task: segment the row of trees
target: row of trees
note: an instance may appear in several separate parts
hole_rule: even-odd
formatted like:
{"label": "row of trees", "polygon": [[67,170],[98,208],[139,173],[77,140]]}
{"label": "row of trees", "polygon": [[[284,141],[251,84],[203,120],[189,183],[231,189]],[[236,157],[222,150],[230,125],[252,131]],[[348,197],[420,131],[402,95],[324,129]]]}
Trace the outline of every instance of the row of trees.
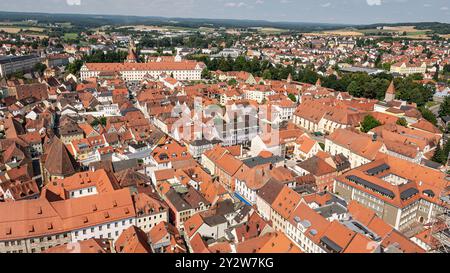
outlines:
{"label": "row of trees", "polygon": [[119,63],[123,62],[126,58],[128,53],[126,52],[121,51],[117,52],[107,52],[106,54],[102,51],[95,51],[90,55],[85,55],[82,60],[76,60],[68,65],[66,69],[67,72],[75,75],[78,74],[81,68],[85,62],[90,63]]}
{"label": "row of trees", "polygon": [[[325,76],[320,76],[312,67],[308,67],[301,69],[296,69],[291,66],[272,65],[268,61],[255,58],[249,60],[242,56],[235,59],[227,58],[214,59],[212,60],[207,56],[196,56],[195,59],[205,63],[210,71],[220,70],[225,72],[230,71],[244,71],[252,73],[255,76],[262,77],[266,79],[279,80],[286,79],[290,73],[294,81],[309,83],[314,84],[320,77],[323,87],[331,88],[338,91],[348,91],[352,96],[383,100],[387,89],[391,81],[394,81],[396,89],[397,98],[406,101],[416,103],[419,107],[423,106],[432,99],[435,91],[433,85],[423,85],[418,81],[423,79],[421,75],[414,75],[404,78],[393,78],[391,74],[382,73],[375,75],[369,75],[365,73],[340,74],[339,78],[335,75]],[[209,74],[205,72],[205,77]]]}

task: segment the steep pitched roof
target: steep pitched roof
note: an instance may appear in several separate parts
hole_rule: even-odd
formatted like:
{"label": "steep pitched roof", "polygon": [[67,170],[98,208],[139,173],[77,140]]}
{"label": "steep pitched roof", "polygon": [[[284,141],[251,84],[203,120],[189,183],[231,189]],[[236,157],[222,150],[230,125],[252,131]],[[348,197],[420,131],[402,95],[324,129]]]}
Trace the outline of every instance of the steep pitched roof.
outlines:
{"label": "steep pitched roof", "polygon": [[78,164],[66,147],[59,138],[55,137],[53,139],[47,155],[45,164],[45,168],[51,175],[64,176],[69,176],[75,174],[78,168]]}
{"label": "steep pitched roof", "polygon": [[395,94],[396,92],[395,88],[394,83],[392,80],[386,92],[388,94]]}
{"label": "steep pitched roof", "polygon": [[152,251],[149,245],[147,236],[142,230],[135,226],[132,226],[125,230],[124,230],[115,243],[115,248],[118,253],[151,253]]}

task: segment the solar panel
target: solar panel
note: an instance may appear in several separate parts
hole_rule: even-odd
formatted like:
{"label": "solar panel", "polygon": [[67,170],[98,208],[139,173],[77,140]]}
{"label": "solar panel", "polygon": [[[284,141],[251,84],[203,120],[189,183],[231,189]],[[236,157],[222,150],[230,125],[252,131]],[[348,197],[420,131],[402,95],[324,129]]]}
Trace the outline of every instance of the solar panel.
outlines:
{"label": "solar panel", "polygon": [[323,236],[320,241],[331,249],[336,252],[341,252],[342,250],[342,248],[334,242],[331,240],[326,236]]}
{"label": "solar panel", "polygon": [[416,188],[410,188],[404,191],[400,194],[400,198],[403,200],[406,200],[410,198],[419,192]]}
{"label": "solar panel", "polygon": [[434,197],[435,195],[433,191],[428,189],[426,190],[424,190],[423,193],[424,193],[430,197]]}
{"label": "solar panel", "polygon": [[372,176],[376,175],[390,169],[390,166],[386,164],[382,164],[382,165],[375,167],[366,171],[366,173]]}
{"label": "solar panel", "polygon": [[354,175],[350,175],[345,178],[355,183],[363,186],[388,197],[392,199],[395,197],[395,194],[391,191],[373,183],[363,179],[359,177]]}

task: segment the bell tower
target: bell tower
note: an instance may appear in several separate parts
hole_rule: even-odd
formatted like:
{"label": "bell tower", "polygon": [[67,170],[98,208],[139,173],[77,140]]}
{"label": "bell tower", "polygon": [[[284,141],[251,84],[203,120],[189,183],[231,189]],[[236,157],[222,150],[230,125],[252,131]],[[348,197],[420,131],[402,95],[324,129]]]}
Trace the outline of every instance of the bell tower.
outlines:
{"label": "bell tower", "polygon": [[128,54],[127,58],[125,62],[128,63],[136,63],[138,62],[138,58],[136,52],[136,48],[135,44],[133,40],[130,40]]}
{"label": "bell tower", "polygon": [[395,95],[396,91],[395,89],[394,82],[392,81],[389,86],[386,92],[385,99],[384,101],[387,102],[391,102],[395,100]]}

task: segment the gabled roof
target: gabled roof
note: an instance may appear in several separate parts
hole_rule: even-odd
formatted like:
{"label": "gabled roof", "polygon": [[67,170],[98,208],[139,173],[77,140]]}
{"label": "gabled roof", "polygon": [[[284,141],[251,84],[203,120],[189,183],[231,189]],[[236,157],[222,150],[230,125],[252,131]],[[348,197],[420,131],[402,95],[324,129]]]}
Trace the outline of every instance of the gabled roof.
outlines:
{"label": "gabled roof", "polygon": [[367,159],[374,160],[379,152],[383,146],[383,143],[379,141],[375,141],[368,135],[360,133],[345,129],[339,129],[327,137],[327,139],[340,146],[348,149],[352,152],[361,156]]}
{"label": "gabled roof", "polygon": [[272,204],[272,209],[279,214],[285,219],[288,219],[290,215],[294,212],[295,208],[297,207],[301,200],[301,196],[296,192],[290,188],[286,186],[284,186],[284,187],[280,192]]}
{"label": "gabled roof", "polygon": [[299,167],[303,169],[316,176],[321,176],[332,173],[336,172],[336,168],[335,168],[331,166],[324,160],[316,156],[314,156],[298,164]]}
{"label": "gabled roof", "polygon": [[54,137],[51,145],[47,154],[45,164],[45,168],[51,175],[58,176],[69,176],[74,174],[78,168],[78,164],[66,147],[58,137]]}
{"label": "gabled roof", "polygon": [[152,253],[152,251],[148,243],[147,244],[148,239],[146,234],[142,230],[135,226],[132,226],[127,229],[123,231],[121,235],[118,238],[115,243],[115,248],[117,253]]}

